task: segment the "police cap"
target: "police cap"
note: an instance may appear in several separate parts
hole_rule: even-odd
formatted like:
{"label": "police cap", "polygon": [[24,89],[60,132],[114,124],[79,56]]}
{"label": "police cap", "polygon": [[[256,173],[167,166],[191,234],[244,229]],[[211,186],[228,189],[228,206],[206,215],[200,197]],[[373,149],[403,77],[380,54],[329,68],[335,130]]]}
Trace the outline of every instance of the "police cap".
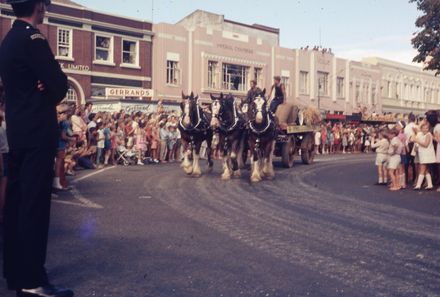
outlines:
{"label": "police cap", "polygon": [[[9,4],[18,4],[28,2],[33,0],[6,0],[6,3]],[[51,4],[51,0],[40,0],[46,4],[44,5],[49,5]]]}

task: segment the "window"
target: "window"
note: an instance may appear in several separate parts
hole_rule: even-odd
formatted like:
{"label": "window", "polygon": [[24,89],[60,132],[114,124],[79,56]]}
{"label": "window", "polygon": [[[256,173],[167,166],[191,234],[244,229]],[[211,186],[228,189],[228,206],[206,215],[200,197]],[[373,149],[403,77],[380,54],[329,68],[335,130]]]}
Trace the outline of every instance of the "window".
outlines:
{"label": "window", "polygon": [[371,102],[374,106],[376,103],[376,86],[374,85],[372,86],[371,97]]}
{"label": "window", "polygon": [[256,81],[257,85],[258,86],[262,86],[263,84],[263,78],[262,73],[263,69],[261,68],[254,68],[254,80]]}
{"label": "window", "polygon": [[73,30],[69,29],[58,28],[58,37],[57,52],[57,56],[59,57],[72,58],[72,31]]}
{"label": "window", "polygon": [[218,62],[212,61],[208,61],[208,88],[215,89],[217,88],[218,77],[217,72],[218,74]]}
{"label": "window", "polygon": [[388,81],[387,83],[387,87],[386,92],[387,90],[387,96],[388,98],[392,98],[393,97],[392,95],[393,91],[392,93],[393,89],[392,91],[392,85],[391,81]]}
{"label": "window", "polygon": [[281,78],[281,82],[285,87],[286,96],[289,96],[290,94],[290,90],[289,77],[282,76]]}
{"label": "window", "polygon": [[300,88],[300,94],[304,94],[305,95],[309,94],[309,79],[308,77],[309,73],[305,71],[300,71],[300,79],[299,84],[300,82],[299,90]]}
{"label": "window", "polygon": [[328,78],[329,74],[325,72],[318,72],[318,91],[320,96],[328,96],[329,94],[328,82]]}
{"label": "window", "polygon": [[167,84],[176,85],[180,84],[180,71],[178,63],[180,62],[168,60],[167,63],[167,76],[166,80]]}
{"label": "window", "polygon": [[360,101],[360,85],[358,82],[356,85],[355,91],[355,95],[356,103],[359,103]]}
{"label": "window", "polygon": [[248,83],[248,77],[249,67],[241,66],[242,65],[223,64],[222,71],[223,82],[222,89],[228,90],[245,91],[247,87]]}
{"label": "window", "polygon": [[122,47],[122,60],[123,64],[136,65],[138,65],[138,43],[135,41],[123,40],[122,43],[123,43]]}
{"label": "window", "polygon": [[77,103],[78,98],[77,93],[73,87],[71,86],[69,86],[66,96],[64,100],[68,103]]}
{"label": "window", "polygon": [[113,38],[111,37],[102,36],[96,35],[95,40],[95,60],[98,61],[102,61],[112,63],[113,61]]}
{"label": "window", "polygon": [[337,97],[342,98],[344,97],[344,78],[342,77],[337,77]]}

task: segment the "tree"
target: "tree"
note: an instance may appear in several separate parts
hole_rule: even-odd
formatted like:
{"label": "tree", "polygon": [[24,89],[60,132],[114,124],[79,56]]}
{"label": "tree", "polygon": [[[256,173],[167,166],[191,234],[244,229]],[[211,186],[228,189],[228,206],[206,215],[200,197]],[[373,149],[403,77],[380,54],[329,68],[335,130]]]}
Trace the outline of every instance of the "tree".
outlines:
{"label": "tree", "polygon": [[423,13],[416,21],[416,27],[421,29],[413,35],[416,35],[412,40],[413,47],[418,50],[418,55],[413,60],[414,62],[425,63],[425,70],[431,70],[436,71],[436,75],[440,75],[440,0],[410,0],[410,3],[416,3],[418,9]]}

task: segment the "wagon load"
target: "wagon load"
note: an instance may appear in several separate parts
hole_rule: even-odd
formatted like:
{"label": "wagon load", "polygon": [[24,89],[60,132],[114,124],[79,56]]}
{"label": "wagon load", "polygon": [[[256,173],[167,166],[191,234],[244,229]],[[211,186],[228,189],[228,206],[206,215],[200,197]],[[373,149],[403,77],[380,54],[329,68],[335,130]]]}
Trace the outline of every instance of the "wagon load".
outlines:
{"label": "wagon load", "polygon": [[299,108],[295,105],[291,103],[284,103],[279,105],[276,111],[275,115],[278,121],[279,126],[283,129],[284,129],[289,125],[296,125],[298,122]]}

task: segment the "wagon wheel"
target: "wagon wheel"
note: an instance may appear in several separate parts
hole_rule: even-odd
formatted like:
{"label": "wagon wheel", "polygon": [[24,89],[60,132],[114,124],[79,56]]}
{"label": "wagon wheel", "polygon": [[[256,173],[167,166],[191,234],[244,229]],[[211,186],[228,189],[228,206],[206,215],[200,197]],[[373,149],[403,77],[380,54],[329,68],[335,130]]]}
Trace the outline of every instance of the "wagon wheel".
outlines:
{"label": "wagon wheel", "polygon": [[313,133],[309,133],[303,138],[301,148],[301,156],[303,164],[307,164],[308,165],[313,163],[315,155],[314,140],[314,135]]}
{"label": "wagon wheel", "polygon": [[281,155],[282,159],[282,163],[283,167],[288,168],[292,168],[294,165],[294,161],[296,146],[295,139],[292,135],[287,142],[282,144],[282,151]]}

